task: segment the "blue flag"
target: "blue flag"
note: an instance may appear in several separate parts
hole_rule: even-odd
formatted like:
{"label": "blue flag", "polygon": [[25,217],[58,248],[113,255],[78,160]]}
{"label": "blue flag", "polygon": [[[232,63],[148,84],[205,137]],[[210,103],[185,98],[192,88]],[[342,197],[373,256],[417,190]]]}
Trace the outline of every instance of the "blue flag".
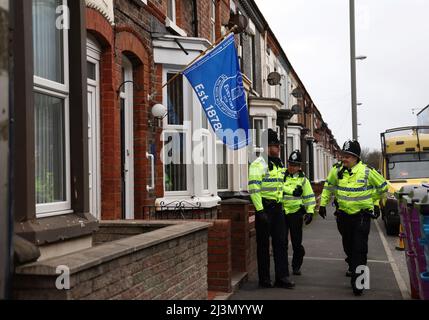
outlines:
{"label": "blue flag", "polygon": [[232,33],[208,54],[187,69],[183,72],[184,76],[188,79],[197,95],[212,127],[218,138],[231,149],[237,150],[246,146],[250,143],[249,130],[249,118],[245,92],[233,35]]}

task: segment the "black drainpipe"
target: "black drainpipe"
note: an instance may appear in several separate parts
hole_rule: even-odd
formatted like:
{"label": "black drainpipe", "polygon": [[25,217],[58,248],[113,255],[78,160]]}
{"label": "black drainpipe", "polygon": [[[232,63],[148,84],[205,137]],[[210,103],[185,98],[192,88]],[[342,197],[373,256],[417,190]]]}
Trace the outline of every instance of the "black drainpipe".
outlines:
{"label": "black drainpipe", "polygon": [[194,36],[197,37],[199,36],[199,32],[198,23],[199,23],[198,16],[198,9],[197,0],[193,0],[193,20]]}

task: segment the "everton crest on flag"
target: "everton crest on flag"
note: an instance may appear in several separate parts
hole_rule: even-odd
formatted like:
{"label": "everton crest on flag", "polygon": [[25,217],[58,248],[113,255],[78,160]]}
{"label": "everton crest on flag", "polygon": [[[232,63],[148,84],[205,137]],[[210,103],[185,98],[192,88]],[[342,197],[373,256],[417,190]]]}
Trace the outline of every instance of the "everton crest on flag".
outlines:
{"label": "everton crest on flag", "polygon": [[187,69],[183,72],[184,76],[188,79],[197,95],[213,129],[219,139],[230,148],[236,150],[246,146],[250,143],[249,130],[249,118],[245,92],[233,35],[232,33],[208,54]]}

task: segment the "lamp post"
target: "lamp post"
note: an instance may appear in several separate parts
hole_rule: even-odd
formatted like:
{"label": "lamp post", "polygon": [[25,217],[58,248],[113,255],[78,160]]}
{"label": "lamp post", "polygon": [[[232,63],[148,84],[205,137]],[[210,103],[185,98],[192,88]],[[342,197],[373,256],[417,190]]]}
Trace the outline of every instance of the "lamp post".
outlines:
{"label": "lamp post", "polygon": [[352,109],[352,136],[354,140],[358,140],[357,112],[357,95],[356,90],[357,92],[356,85],[356,60],[364,60],[368,57],[364,56],[356,56],[355,47],[355,4],[354,0],[349,0],[350,20],[350,45],[351,67],[351,87]]}

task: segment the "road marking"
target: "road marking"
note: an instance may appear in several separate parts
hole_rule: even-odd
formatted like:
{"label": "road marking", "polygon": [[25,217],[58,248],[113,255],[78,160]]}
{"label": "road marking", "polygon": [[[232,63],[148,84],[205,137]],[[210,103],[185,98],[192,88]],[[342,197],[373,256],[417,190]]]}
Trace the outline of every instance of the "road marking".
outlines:
{"label": "road marking", "polygon": [[409,300],[410,298],[410,294],[408,290],[407,286],[404,280],[399,271],[399,269],[394,259],[391,251],[388,244],[383,232],[377,221],[376,220],[374,221],[376,226],[386,253],[390,262],[391,267],[393,272],[402,296],[404,300]]}
{"label": "road marking", "polygon": [[[338,258],[320,257],[309,257],[305,256],[304,259],[312,260],[327,261],[344,261],[344,259],[342,258]],[[391,263],[391,261],[383,260],[367,260],[367,262],[372,263],[380,263],[387,264]],[[289,258],[292,258],[294,256],[289,256]]]}

